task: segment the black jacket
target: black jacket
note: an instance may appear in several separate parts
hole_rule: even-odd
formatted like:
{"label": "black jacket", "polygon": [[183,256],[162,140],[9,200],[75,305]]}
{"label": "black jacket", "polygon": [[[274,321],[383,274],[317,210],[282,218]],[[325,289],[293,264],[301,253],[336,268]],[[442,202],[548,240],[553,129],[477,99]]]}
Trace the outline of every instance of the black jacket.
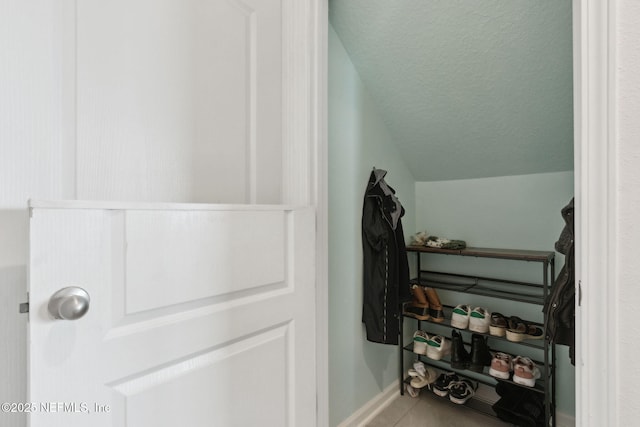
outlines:
{"label": "black jacket", "polygon": [[383,178],[386,174],[385,170],[374,169],[370,176],[364,198],[362,221],[363,277],[363,307],[362,320],[365,324],[367,340],[374,342],[397,345],[399,333],[400,303],[410,300],[408,262],[401,220],[404,210],[397,198],[393,189],[387,185]]}
{"label": "black jacket", "polygon": [[556,250],[565,255],[565,263],[553,285],[544,307],[545,317],[547,328],[547,339],[552,342],[569,346],[571,362],[575,365],[575,273],[574,250],[574,198],[560,211],[565,222],[565,226],[555,246]]}

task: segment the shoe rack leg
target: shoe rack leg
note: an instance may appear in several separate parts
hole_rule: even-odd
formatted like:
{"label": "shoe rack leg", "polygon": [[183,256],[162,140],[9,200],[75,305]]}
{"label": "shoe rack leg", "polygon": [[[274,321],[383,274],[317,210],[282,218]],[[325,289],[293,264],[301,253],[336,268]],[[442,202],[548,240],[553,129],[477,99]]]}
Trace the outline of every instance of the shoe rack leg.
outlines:
{"label": "shoe rack leg", "polygon": [[400,330],[399,339],[399,382],[400,392],[401,396],[404,395],[404,348],[403,339],[404,335],[403,330],[404,317],[402,314],[402,310],[401,308],[399,318],[399,332]]}

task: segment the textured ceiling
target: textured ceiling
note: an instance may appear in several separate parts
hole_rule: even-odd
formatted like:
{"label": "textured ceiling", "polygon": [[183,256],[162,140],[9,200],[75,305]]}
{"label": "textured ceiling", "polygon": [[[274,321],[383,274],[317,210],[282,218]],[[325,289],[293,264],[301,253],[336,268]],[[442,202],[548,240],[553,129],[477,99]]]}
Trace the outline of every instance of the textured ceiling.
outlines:
{"label": "textured ceiling", "polygon": [[571,0],[330,0],[330,22],[343,43],[415,179],[421,181],[461,179],[573,170],[572,52]]}

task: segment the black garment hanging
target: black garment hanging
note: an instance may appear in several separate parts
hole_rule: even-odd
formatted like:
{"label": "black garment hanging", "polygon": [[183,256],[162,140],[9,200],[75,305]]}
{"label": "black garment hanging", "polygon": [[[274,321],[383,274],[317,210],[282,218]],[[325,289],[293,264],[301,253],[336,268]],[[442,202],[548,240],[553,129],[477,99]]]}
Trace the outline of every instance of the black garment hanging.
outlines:
{"label": "black garment hanging", "polygon": [[384,180],[387,171],[374,168],[370,176],[364,196],[362,222],[363,272],[363,307],[362,320],[365,324],[367,340],[387,344],[398,344],[400,304],[411,299],[409,288],[409,271],[401,218],[405,212],[394,191]]}
{"label": "black garment hanging", "polygon": [[548,296],[543,310],[545,314],[545,322],[547,326],[547,339],[552,342],[569,346],[569,352],[571,363],[575,366],[575,273],[574,250],[574,198],[561,211],[565,224],[558,241],[555,245],[556,250],[565,255],[565,263],[553,285],[551,292]]}

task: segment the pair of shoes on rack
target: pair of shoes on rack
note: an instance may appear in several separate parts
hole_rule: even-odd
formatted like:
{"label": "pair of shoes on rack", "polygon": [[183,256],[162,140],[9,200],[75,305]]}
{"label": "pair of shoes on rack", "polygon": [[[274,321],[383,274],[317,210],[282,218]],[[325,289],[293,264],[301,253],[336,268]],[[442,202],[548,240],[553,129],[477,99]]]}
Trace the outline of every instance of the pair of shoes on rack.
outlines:
{"label": "pair of shoes on rack", "polygon": [[514,342],[520,342],[526,339],[542,339],[544,336],[544,330],[536,324],[523,320],[516,316],[511,316],[508,318],[500,313],[491,313],[489,330],[491,335],[503,337],[506,336],[507,340]]}
{"label": "pair of shoes on rack", "polygon": [[453,309],[451,320],[451,325],[458,329],[468,329],[474,332],[483,333],[489,333],[491,314],[486,308],[480,307],[476,307],[472,309],[470,305],[466,304],[460,304]]}
{"label": "pair of shoes on rack", "polygon": [[544,330],[539,326],[531,322],[525,321],[516,316],[512,316],[507,319],[506,339],[513,342],[520,342],[526,339],[542,339],[544,336]]}
{"label": "pair of shoes on rack", "polygon": [[529,357],[518,356],[514,358],[509,354],[498,352],[494,356],[491,362],[491,366],[489,372],[490,375],[501,379],[509,379],[513,370],[513,381],[518,384],[524,385],[530,387],[534,387],[536,380],[540,378],[541,374],[535,363]]}
{"label": "pair of shoes on rack", "polygon": [[448,373],[443,373],[438,377],[433,385],[433,390],[435,394],[441,397],[445,397],[449,396],[449,400],[457,404],[463,404],[473,397],[477,388],[477,383],[475,383],[469,379],[459,377],[455,372],[446,372]]}
{"label": "pair of shoes on rack", "polygon": [[413,336],[413,352],[420,355],[425,355],[434,360],[440,360],[445,356],[451,354],[451,342],[440,335],[435,335],[430,337],[427,333],[421,330],[417,330]]}
{"label": "pair of shoes on rack", "polygon": [[472,335],[471,353],[467,352],[462,339],[462,335],[456,330],[452,330],[452,341],[451,364],[452,368],[457,369],[468,369],[477,372],[483,372],[485,366],[490,366],[492,358],[487,342],[487,338],[477,334]]}
{"label": "pair of shoes on rack", "polygon": [[541,427],[545,426],[545,409],[544,398],[542,394],[504,382],[500,382],[495,386],[496,393],[502,397],[491,407],[499,418],[504,421],[515,425],[529,427]]}
{"label": "pair of shoes on rack", "polygon": [[403,311],[404,314],[421,320],[431,320],[438,323],[444,321],[444,317],[443,306],[435,289],[428,287],[424,287],[418,284],[414,283],[410,285],[410,290],[413,297],[412,301],[404,304]]}
{"label": "pair of shoes on rack", "polygon": [[408,374],[411,378],[410,382],[410,386],[414,389],[421,389],[425,387],[429,386],[435,382],[438,376],[436,371],[430,367],[426,367],[422,362],[418,361],[413,364],[413,369],[409,369]]}

